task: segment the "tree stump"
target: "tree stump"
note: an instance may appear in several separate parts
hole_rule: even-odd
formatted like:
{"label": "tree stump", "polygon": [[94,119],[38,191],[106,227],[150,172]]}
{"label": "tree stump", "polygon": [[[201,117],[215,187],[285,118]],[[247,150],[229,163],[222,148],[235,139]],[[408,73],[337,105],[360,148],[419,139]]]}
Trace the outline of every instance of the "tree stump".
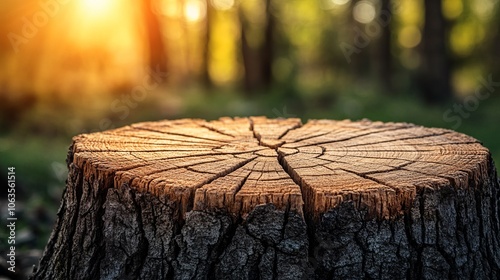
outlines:
{"label": "tree stump", "polygon": [[33,279],[336,279],[340,278],[429,279],[459,278],[476,279],[500,279],[500,192],[495,168],[489,151],[473,138],[445,129],[429,128],[403,123],[395,123],[312,120],[303,125],[299,119],[271,119],[252,117],[210,121],[189,119],[142,123],[104,132],[81,135],[74,138],[67,161],[70,171],[57,222],[43,256],[33,275]]}

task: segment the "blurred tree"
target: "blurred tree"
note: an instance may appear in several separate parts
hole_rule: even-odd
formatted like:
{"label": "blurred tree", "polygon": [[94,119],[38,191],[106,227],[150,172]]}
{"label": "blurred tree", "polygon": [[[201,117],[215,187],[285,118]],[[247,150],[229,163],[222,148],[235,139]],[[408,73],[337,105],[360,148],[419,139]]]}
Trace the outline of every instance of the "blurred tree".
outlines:
{"label": "blurred tree", "polygon": [[203,55],[202,62],[201,77],[203,85],[207,88],[211,88],[213,86],[209,71],[210,57],[210,52],[211,30],[211,24],[214,11],[215,12],[209,0],[205,0],[206,5],[205,28],[205,37],[203,41]]}
{"label": "blurred tree", "polygon": [[[275,20],[272,11],[272,0],[259,0],[264,2],[263,11],[255,11],[255,9],[260,9],[263,5],[258,5],[252,7],[253,11],[243,8],[243,5],[239,4],[239,13],[241,32],[241,48],[244,70],[244,88],[248,91],[252,91],[260,89],[269,88],[272,83],[272,65],[274,58],[274,54],[273,50],[274,46]],[[249,18],[255,15],[264,13],[262,24],[256,24],[255,19]],[[263,34],[263,38],[256,39],[256,32]]]}
{"label": "blurred tree", "polygon": [[491,14],[493,15],[489,26],[491,42],[489,48],[487,52],[488,59],[486,60],[488,64],[487,67],[494,77],[493,80],[500,80],[500,56],[498,52],[500,49],[500,30],[498,27],[500,24],[500,3],[496,5],[495,11]]}
{"label": "blurred tree", "polygon": [[392,53],[391,48],[392,26],[391,28],[392,17],[391,0],[381,0],[381,10],[378,21],[381,25],[381,36],[378,41],[378,45],[377,56],[378,59],[377,64],[380,84],[381,84],[386,93],[393,94],[392,87]]}
{"label": "blurred tree", "polygon": [[265,9],[266,21],[264,33],[264,40],[262,50],[262,64],[263,86],[269,88],[273,82],[272,77],[272,67],[274,56],[274,50],[275,22],[275,18],[273,14],[272,7],[273,9],[271,0],[265,0],[266,2]]}
{"label": "blurred tree", "polygon": [[256,88],[261,84],[259,66],[259,62],[257,50],[251,46],[248,41],[248,23],[244,13],[240,7],[239,11],[239,15],[241,31],[240,30],[241,38],[241,51],[243,63],[244,71],[244,86],[245,90],[250,91]]}
{"label": "blurred tree", "polygon": [[365,31],[365,24],[358,21],[355,16],[355,8],[358,3],[362,1],[358,0],[353,0],[350,2],[349,15],[349,26],[351,30],[350,36],[351,34],[352,38],[348,41],[353,42],[354,49],[355,47],[355,52],[350,55],[350,65],[351,75],[356,79],[364,79],[368,78],[373,73],[370,68],[373,66],[372,60],[374,59],[373,49],[369,47],[372,40],[371,36],[367,35]]}
{"label": "blurred tree", "polygon": [[184,40],[183,46],[185,50],[184,55],[185,70],[180,80],[182,84],[189,84],[191,79],[192,79],[193,71],[196,71],[194,66],[195,62],[193,58],[197,55],[195,51],[200,51],[200,49],[192,48],[196,46],[195,38],[193,36],[192,25],[197,23],[201,15],[200,9],[200,5],[201,1],[180,0],[180,6],[183,7],[181,14],[181,20],[182,40]]}
{"label": "blurred tree", "polygon": [[453,96],[450,71],[450,60],[447,49],[447,43],[448,37],[446,31],[446,21],[442,13],[442,0],[424,0],[424,8],[425,18],[422,39],[421,53],[422,57],[422,64],[420,68],[420,79],[419,83],[421,88],[422,95],[425,101],[431,103],[443,103],[450,100]]}
{"label": "blurred tree", "polygon": [[148,49],[149,53],[148,62],[150,68],[158,71],[165,72],[168,70],[168,61],[167,52],[163,41],[160,22],[157,15],[153,10],[155,0],[142,0],[141,3],[141,9],[143,16],[145,24],[148,42]]}

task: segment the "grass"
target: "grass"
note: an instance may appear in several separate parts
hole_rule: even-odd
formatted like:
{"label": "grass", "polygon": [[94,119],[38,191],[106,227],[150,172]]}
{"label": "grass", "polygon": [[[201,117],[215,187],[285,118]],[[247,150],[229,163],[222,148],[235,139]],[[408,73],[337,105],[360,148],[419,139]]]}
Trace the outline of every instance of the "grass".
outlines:
{"label": "grass", "polygon": [[16,168],[17,181],[19,190],[24,195],[29,196],[33,195],[33,191],[37,194],[49,198],[52,194],[50,188],[64,186],[65,177],[64,170],[61,170],[61,166],[65,166],[65,159],[69,143],[66,139],[56,138],[47,138],[43,136],[35,136],[28,138],[22,138],[18,136],[0,138],[0,145],[3,155],[0,163],[2,167],[13,166]]}
{"label": "grass", "polygon": [[[36,248],[40,249],[44,247],[49,236],[65,183],[67,173],[64,161],[68,146],[68,142],[58,138],[54,139],[41,136],[37,136],[26,138],[19,135],[13,135],[9,137],[0,137],[0,148],[2,156],[0,160],[0,169],[5,170],[9,167],[15,167],[16,187],[16,215],[18,219],[16,230],[21,237],[27,233],[35,239],[24,244],[20,236],[19,250]],[[5,231],[1,231],[0,240],[7,240]]]}

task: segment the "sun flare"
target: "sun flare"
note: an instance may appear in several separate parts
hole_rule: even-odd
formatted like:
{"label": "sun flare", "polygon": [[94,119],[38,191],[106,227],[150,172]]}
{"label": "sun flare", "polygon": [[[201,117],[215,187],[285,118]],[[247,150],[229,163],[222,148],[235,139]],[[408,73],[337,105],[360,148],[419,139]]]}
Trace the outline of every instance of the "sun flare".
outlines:
{"label": "sun flare", "polygon": [[185,4],[184,11],[184,15],[187,21],[192,22],[196,22],[201,20],[202,19],[206,16],[206,3],[200,0],[188,0]]}
{"label": "sun flare", "polygon": [[81,7],[83,11],[84,12],[90,15],[95,16],[102,15],[107,13],[111,11],[112,5],[114,1],[112,0],[81,0]]}

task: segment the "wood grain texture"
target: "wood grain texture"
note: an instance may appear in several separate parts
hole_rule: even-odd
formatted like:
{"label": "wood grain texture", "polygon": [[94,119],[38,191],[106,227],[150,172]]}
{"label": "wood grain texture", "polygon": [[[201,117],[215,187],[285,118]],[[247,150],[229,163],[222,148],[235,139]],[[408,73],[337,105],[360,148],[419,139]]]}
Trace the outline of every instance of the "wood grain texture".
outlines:
{"label": "wood grain texture", "polygon": [[142,123],[100,133],[75,136],[68,158],[70,174],[59,214],[59,219],[34,278],[109,279],[217,279],[262,279],[401,278],[417,279],[500,277],[500,204],[498,178],[489,151],[473,138],[445,129],[429,128],[403,123],[395,123],[312,120],[303,125],[299,119],[268,119],[264,117],[222,118],[216,121],[189,119]]}
{"label": "wood grain texture", "polygon": [[302,211],[304,201],[307,214],[316,217],[346,200],[355,202],[357,207],[364,207],[373,215],[384,218],[394,217],[404,209],[409,208],[415,197],[418,185],[427,185],[432,188],[448,185],[450,180],[466,181],[464,172],[472,178],[481,178],[481,171],[487,168],[489,153],[478,141],[470,137],[442,129],[425,128],[407,124],[337,121],[312,121],[302,126],[299,119],[273,120],[258,118],[245,119],[224,119],[212,122],[197,120],[182,120],[139,124],[111,131],[76,137],[73,149],[73,160],[78,167],[107,171],[114,174],[114,186],[125,185],[178,202],[183,216],[187,210],[224,209],[237,215],[245,215],[258,204],[271,203],[278,208]]}

